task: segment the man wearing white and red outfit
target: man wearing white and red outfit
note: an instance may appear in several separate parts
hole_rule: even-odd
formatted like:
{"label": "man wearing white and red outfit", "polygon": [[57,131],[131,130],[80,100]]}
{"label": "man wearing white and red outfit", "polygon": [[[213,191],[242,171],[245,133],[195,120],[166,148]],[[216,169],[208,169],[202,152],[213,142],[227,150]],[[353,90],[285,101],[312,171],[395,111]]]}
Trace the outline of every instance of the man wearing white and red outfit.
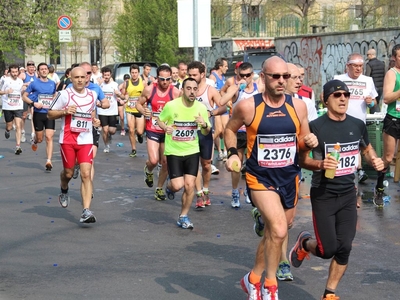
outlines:
{"label": "man wearing white and red outfit", "polygon": [[90,210],[93,188],[93,183],[91,177],[91,170],[93,159],[93,152],[92,148],[93,142],[92,127],[100,126],[100,120],[95,118],[95,113],[97,93],[86,88],[86,71],[81,67],[77,67],[72,70],[71,74],[72,86],[58,93],[48,112],[48,118],[53,119],[62,118],[60,137],[59,136],[60,149],[64,168],[60,175],[61,183],[61,193],[59,196],[59,202],[64,209],[69,205],[68,184],[72,177],[76,160],[80,166],[82,184],[81,187],[81,192],[83,211],[80,220],[81,223],[92,223],[96,222],[96,218]]}

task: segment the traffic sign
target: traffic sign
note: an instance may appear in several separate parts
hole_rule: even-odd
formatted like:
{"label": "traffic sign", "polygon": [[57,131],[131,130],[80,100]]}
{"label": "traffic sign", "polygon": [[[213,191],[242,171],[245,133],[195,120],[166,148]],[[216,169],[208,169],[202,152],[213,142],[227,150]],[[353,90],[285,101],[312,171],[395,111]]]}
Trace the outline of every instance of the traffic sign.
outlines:
{"label": "traffic sign", "polygon": [[67,30],[71,28],[72,26],[72,21],[71,17],[70,17],[66,15],[61,15],[58,19],[57,24],[59,29],[62,30]]}
{"label": "traffic sign", "polygon": [[59,41],[60,43],[65,42],[72,42],[72,39],[71,30],[59,30]]}

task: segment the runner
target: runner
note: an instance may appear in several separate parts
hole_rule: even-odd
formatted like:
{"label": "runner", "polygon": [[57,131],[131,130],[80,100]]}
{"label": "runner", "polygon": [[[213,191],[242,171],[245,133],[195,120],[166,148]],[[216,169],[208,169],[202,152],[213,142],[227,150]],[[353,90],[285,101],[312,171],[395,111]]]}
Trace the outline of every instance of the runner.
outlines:
{"label": "runner", "polygon": [[169,198],[174,198],[174,193],[183,188],[181,211],[177,223],[178,226],[185,229],[193,229],[193,224],[189,219],[188,215],[194,195],[195,182],[199,164],[199,154],[200,150],[199,145],[198,134],[203,135],[209,135],[211,125],[209,122],[205,106],[196,101],[196,96],[198,88],[196,80],[192,78],[188,78],[183,81],[182,85],[183,93],[181,97],[167,103],[159,116],[159,126],[166,132],[165,147],[165,153],[167,160],[168,172],[170,180],[167,185],[166,192]]}
{"label": "runner", "polygon": [[[214,149],[212,131],[211,129],[207,135],[200,134],[198,137],[200,146],[200,161],[202,170],[200,175],[200,171],[197,176],[196,185],[197,193],[196,208],[202,208],[211,205],[209,186],[212,170],[212,165],[211,165],[213,150]],[[205,66],[201,62],[193,61],[188,66],[188,77],[195,79],[198,85],[197,96],[197,100],[203,104],[208,112],[208,117],[211,118],[211,125],[213,120],[212,116],[223,114],[226,110],[226,106],[220,106],[219,103],[221,97],[217,90],[212,86],[206,84]],[[218,109],[214,109],[216,103],[219,106]],[[202,186],[202,182],[203,180],[203,189]]]}
{"label": "runner", "polygon": [[131,157],[136,157],[136,144],[135,133],[136,133],[138,142],[141,144],[143,143],[143,137],[145,121],[143,115],[137,110],[136,105],[141,94],[145,86],[143,81],[139,75],[139,66],[134,64],[130,66],[131,80],[125,81],[125,85],[122,90],[122,92],[125,96],[125,100],[127,101],[125,106],[127,122],[129,130],[129,138],[132,149],[131,153],[128,155]]}
{"label": "runner", "polygon": [[[253,80],[253,66],[249,62],[244,62],[238,67],[237,78],[240,78],[237,83],[232,85],[227,89],[225,94],[221,100],[221,104],[225,104],[230,100],[233,104],[233,111],[239,102],[244,99],[250,98],[255,95],[259,93],[257,85]],[[240,194],[238,188],[239,183],[241,174],[237,172],[231,172],[232,188],[232,197],[231,204],[232,208],[238,208],[241,206],[240,201]],[[247,146],[247,139],[246,126],[244,125],[240,127],[237,133],[237,143],[236,147],[238,151],[238,155],[241,162],[243,164],[244,153]]]}
{"label": "runner", "polygon": [[123,94],[119,90],[118,85],[115,81],[111,81],[111,77],[112,73],[111,69],[107,67],[103,67],[101,70],[103,81],[100,85],[106,99],[110,102],[110,107],[106,109],[99,107],[97,110],[99,118],[101,123],[102,129],[102,135],[103,141],[105,145],[104,152],[109,153],[110,149],[110,145],[112,140],[112,136],[116,133],[116,126],[117,122],[118,110],[117,102],[119,98],[124,99]]}
{"label": "runner", "polygon": [[[167,199],[163,190],[163,186],[167,178],[168,172],[165,155],[164,156],[165,144],[165,132],[159,126],[157,122],[158,117],[166,104],[171,100],[179,97],[180,91],[171,84],[171,75],[172,71],[170,67],[162,64],[157,70],[157,81],[144,89],[137,105],[138,111],[146,117],[146,127],[147,147],[148,157],[144,168],[145,182],[148,187],[153,187],[153,169],[161,162],[161,168],[158,177],[157,187],[155,193],[155,199],[161,201]],[[149,109],[149,105],[151,105],[151,110]]]}
{"label": "runner", "polygon": [[[228,148],[228,159],[225,165],[228,171],[240,171],[241,160],[238,155],[236,133],[245,124],[248,137],[247,144],[247,167],[246,180],[251,201],[258,209],[262,217],[266,222],[265,233],[258,247],[255,264],[251,272],[245,275],[241,282],[242,289],[248,294],[248,299],[278,299],[278,288],[276,276],[283,244],[289,227],[293,221],[294,208],[297,202],[298,186],[298,174],[300,170],[298,163],[298,151],[317,146],[316,136],[309,133],[306,107],[303,101],[284,94],[289,75],[286,62],[277,56],[273,56],[265,61],[261,75],[265,86],[265,91],[252,97],[239,101],[234,108],[232,117],[228,123],[225,132],[226,144]],[[261,277],[265,271],[265,282],[261,285]]]}
{"label": "runner", "polygon": [[93,159],[93,136],[92,132],[93,126],[100,126],[100,120],[95,117],[95,113],[97,95],[96,92],[85,88],[88,75],[86,70],[81,67],[76,67],[71,72],[72,87],[69,87],[65,90],[59,92],[52,104],[48,113],[49,119],[57,119],[61,118],[61,129],[59,141],[62,160],[64,169],[60,173],[61,187],[61,192],[59,196],[59,202],[63,208],[68,207],[70,200],[68,193],[68,184],[72,177],[76,159],[80,165],[81,179],[81,193],[83,210],[79,221],[82,223],[92,223],[96,222],[96,218],[90,210],[93,188],[93,182],[91,178],[91,166]]}
{"label": "runner", "polygon": [[9,66],[8,72],[11,76],[2,78],[2,83],[0,91],[0,95],[2,95],[2,109],[4,117],[6,123],[5,138],[8,139],[10,138],[10,132],[13,127],[13,121],[15,122],[16,130],[16,143],[15,154],[19,155],[23,152],[20,145],[21,141],[22,122],[23,108],[23,101],[21,95],[23,84],[22,80],[18,77],[19,73],[19,69],[17,65],[13,64]]}
{"label": "runner", "polygon": [[45,166],[45,171],[51,171],[53,166],[52,163],[53,147],[53,138],[55,130],[55,121],[48,118],[47,115],[48,110],[52,102],[56,92],[56,83],[52,80],[48,78],[48,67],[46,63],[41,63],[37,66],[39,78],[33,80],[28,86],[22,96],[24,102],[30,105],[34,108],[33,117],[33,122],[35,129],[35,133],[31,141],[31,147],[33,151],[37,151],[38,147],[38,143],[42,143],[44,137],[46,141],[46,150],[47,160]]}
{"label": "runner", "polygon": [[[318,137],[318,147],[313,149],[313,158],[310,158],[307,151],[301,155],[301,163],[303,167],[313,171],[310,194],[312,209],[312,216],[316,239],[311,238],[311,234],[305,230],[300,233],[289,255],[291,263],[295,268],[299,267],[310,252],[314,255],[324,259],[332,259],[330,264],[328,277],[325,289],[321,299],[328,300],[340,300],[336,295],[336,289],[347,267],[357,224],[356,191],[354,187],[354,172],[357,168],[358,155],[361,150],[367,162],[372,165],[378,171],[382,170],[384,166],[382,159],[378,158],[368,139],[367,128],[362,121],[347,114],[349,100],[351,96],[350,89],[343,81],[333,80],[325,84],[323,88],[323,99],[328,109],[327,113],[310,123],[310,129]],[[330,154],[337,143],[339,143],[340,153],[339,161]],[[333,179],[327,179],[327,170],[336,170]]]}

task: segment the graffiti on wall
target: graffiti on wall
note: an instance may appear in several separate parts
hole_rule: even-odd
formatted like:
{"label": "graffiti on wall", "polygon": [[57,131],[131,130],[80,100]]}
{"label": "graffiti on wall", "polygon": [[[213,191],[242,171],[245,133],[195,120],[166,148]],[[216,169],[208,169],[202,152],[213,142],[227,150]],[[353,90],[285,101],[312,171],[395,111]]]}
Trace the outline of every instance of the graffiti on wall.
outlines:
{"label": "graffiti on wall", "polygon": [[272,47],[274,47],[274,41],[271,39],[268,40],[264,39],[245,39],[243,40],[234,40],[234,44],[235,43],[238,50],[253,49],[268,49]]}
{"label": "graffiti on wall", "polygon": [[199,48],[199,60],[203,62],[204,62],[208,69],[214,67],[215,63],[216,60],[221,57],[226,57],[230,55],[234,51],[233,49],[233,45],[232,41],[220,41],[217,43],[213,43],[213,47],[209,47]]}
{"label": "graffiti on wall", "polygon": [[397,31],[393,36],[393,31],[385,32],[374,34],[380,38],[374,38],[372,32],[370,41],[365,39],[368,35],[364,35],[364,40],[357,41],[356,37],[349,34],[348,40],[356,40],[353,42],[339,42],[335,43],[335,38],[338,37],[338,40],[342,40],[343,36],[306,37],[296,40],[285,41],[281,40],[275,42],[277,47],[288,62],[299,63],[305,68],[305,84],[309,85],[319,92],[322,88],[323,84],[332,79],[336,75],[345,73],[345,67],[348,55],[356,52],[361,54],[366,57],[367,52],[371,47],[376,50],[378,59],[385,61],[386,66],[391,55],[391,50],[394,45],[400,43],[400,35]]}

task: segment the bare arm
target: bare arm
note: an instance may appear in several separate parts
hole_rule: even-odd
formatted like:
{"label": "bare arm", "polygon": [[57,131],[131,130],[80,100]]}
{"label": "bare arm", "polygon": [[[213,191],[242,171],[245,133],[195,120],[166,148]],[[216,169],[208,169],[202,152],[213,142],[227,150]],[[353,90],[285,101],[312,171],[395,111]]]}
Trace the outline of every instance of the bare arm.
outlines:
{"label": "bare arm", "polygon": [[395,101],[399,98],[400,98],[400,90],[395,92],[393,91],[395,86],[396,78],[396,74],[394,71],[390,70],[386,73],[384,80],[384,84],[383,89],[384,100],[383,98],[385,104],[389,104]]}
{"label": "bare arm", "polygon": [[150,85],[150,86],[145,87],[136,105],[137,110],[146,117],[149,117],[151,113],[150,112],[148,108],[143,106],[147,101],[150,97],[152,92],[153,86],[154,85]]}

